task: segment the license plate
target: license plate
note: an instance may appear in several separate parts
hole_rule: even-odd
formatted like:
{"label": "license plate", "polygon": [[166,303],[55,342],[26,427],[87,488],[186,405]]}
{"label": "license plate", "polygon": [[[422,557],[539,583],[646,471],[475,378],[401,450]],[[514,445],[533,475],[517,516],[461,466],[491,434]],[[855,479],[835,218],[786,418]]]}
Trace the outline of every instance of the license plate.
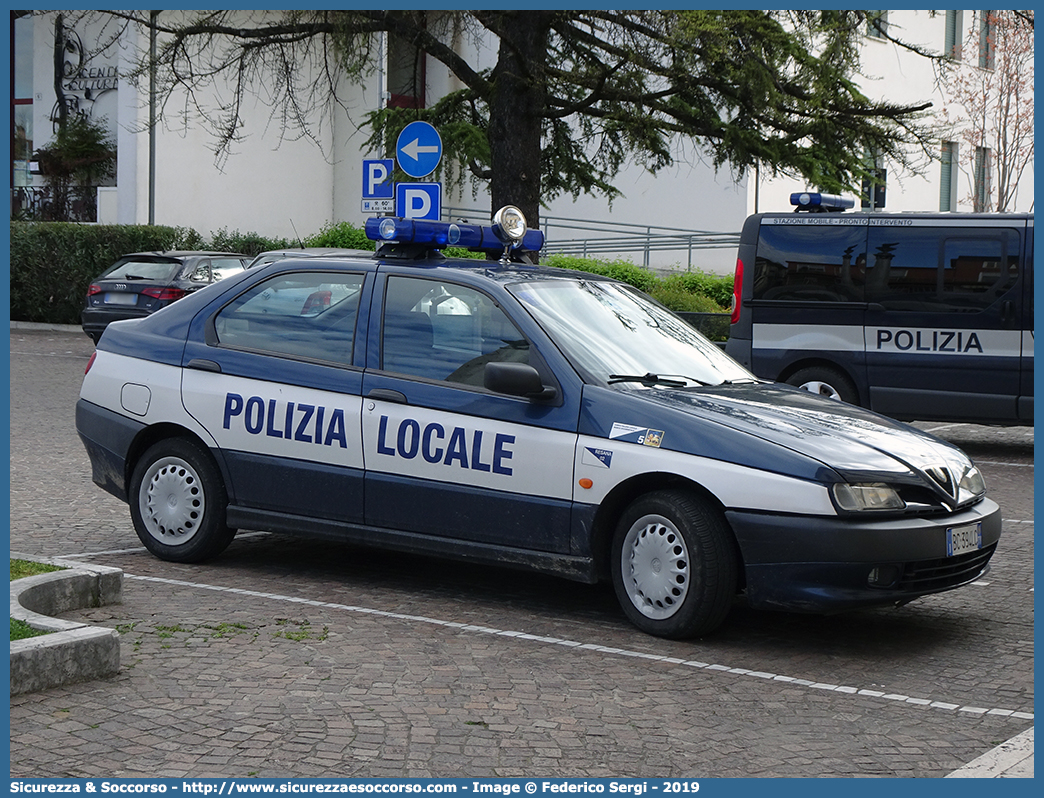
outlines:
{"label": "license plate", "polygon": [[953,556],[968,553],[982,548],[982,533],[981,522],[960,527],[948,528],[946,534],[947,556]]}
{"label": "license plate", "polygon": [[138,294],[128,293],[107,292],[105,296],[105,304],[131,305],[137,305]]}

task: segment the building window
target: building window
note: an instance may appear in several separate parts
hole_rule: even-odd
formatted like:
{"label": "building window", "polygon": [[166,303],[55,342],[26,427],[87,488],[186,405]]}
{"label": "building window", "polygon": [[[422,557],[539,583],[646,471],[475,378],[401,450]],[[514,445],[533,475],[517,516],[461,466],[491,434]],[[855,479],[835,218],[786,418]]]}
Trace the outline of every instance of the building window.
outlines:
{"label": "building window", "polygon": [[990,198],[991,164],[991,153],[989,149],[984,147],[976,147],[975,154],[973,196],[973,212],[985,212],[989,210]]}
{"label": "building window", "polygon": [[389,107],[425,108],[425,53],[392,33],[388,35],[388,88],[389,96],[388,103]]}
{"label": "building window", "polygon": [[994,69],[994,46],[993,11],[979,11],[979,60],[978,64],[980,68],[989,69]]}
{"label": "building window", "polygon": [[21,16],[12,19],[13,28],[11,36],[12,46],[10,55],[12,96],[11,137],[11,187],[25,187],[31,185],[29,167],[34,147],[33,110],[32,40],[34,19],[30,16]]}
{"label": "building window", "polygon": [[962,24],[963,12],[959,10],[954,11],[945,11],[945,31],[944,54],[946,58],[956,61],[961,60],[962,29]]}
{"label": "building window", "polygon": [[958,180],[958,143],[951,141],[943,141],[941,151],[940,200],[939,211],[956,211],[956,188]]}
{"label": "building window", "polygon": [[867,35],[872,38],[882,40],[886,38],[888,22],[888,11],[883,10],[881,11],[871,11],[867,12]]}

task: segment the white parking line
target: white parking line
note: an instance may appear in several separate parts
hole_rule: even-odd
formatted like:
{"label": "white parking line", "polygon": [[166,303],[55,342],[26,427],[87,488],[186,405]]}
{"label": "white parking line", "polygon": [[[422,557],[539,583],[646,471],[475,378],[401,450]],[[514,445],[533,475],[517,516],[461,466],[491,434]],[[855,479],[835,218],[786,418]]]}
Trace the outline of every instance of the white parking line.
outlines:
{"label": "white parking line", "polygon": [[927,699],[850,686],[829,684],[773,673],[660,655],[538,635],[416,615],[392,612],[357,606],[313,600],[299,597],[164,578],[125,574],[126,578],[139,581],[207,590],[363,614],[372,616],[441,626],[467,632],[501,636],[543,644],[558,645],[575,649],[662,662],[738,676],[756,678],[795,685],[811,690],[830,691],[845,695],[856,695],[978,716],[991,715],[1033,720],[1033,713],[997,708],[980,707]]}

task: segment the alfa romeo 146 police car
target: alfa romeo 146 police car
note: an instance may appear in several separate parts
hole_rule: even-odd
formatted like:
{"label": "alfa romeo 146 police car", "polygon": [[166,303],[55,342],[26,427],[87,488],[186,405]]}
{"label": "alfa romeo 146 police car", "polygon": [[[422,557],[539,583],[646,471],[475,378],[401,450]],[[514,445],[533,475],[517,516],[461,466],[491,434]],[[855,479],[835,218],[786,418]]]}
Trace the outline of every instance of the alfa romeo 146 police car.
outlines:
{"label": "alfa romeo 146 police car", "polygon": [[[721,624],[738,596],[752,607],[824,613],[866,606],[900,604],[969,583],[984,573],[1001,537],[1001,516],[976,467],[961,450],[922,431],[854,406],[756,378],[675,315],[629,286],[608,278],[532,265],[544,239],[516,209],[505,208],[487,226],[372,217],[366,233],[379,244],[374,255],[280,260],[218,282],[147,318],[110,324],[87,368],[75,419],[98,485],[128,503],[134,528],[145,546],[164,561],[197,562],[220,554],[240,529],[318,536],[372,546],[545,572],[588,583],[611,579],[626,617],[647,633],[676,639],[705,634]],[[449,245],[496,252],[486,260],[450,259],[441,252]]]}

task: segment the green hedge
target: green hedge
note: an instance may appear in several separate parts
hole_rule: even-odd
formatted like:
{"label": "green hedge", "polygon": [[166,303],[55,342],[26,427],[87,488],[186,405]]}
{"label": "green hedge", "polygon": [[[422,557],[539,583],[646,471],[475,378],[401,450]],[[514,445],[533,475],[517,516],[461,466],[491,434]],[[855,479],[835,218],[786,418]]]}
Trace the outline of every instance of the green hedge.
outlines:
{"label": "green hedge", "polygon": [[[78,325],[89,282],[124,254],[132,252],[179,249],[209,249],[255,255],[263,251],[300,247],[338,247],[373,250],[374,244],[359,227],[346,223],[324,226],[319,232],[297,240],[268,238],[252,232],[217,230],[208,240],[189,228],[137,225],[82,225],[73,223],[11,222],[10,250],[10,304],[12,320]],[[672,310],[707,313],[726,312],[732,293],[732,276],[711,275],[701,272],[684,272],[661,277],[626,260],[607,261],[554,254],[543,260],[546,265],[595,273],[624,281],[647,293]],[[478,257],[483,255],[448,249],[447,255]]]}
{"label": "green hedge", "polygon": [[10,311],[12,320],[78,325],[90,281],[123,255],[130,252],[175,249],[199,249],[203,243],[198,233],[190,229],[159,226],[113,226],[50,222],[10,222]]}

